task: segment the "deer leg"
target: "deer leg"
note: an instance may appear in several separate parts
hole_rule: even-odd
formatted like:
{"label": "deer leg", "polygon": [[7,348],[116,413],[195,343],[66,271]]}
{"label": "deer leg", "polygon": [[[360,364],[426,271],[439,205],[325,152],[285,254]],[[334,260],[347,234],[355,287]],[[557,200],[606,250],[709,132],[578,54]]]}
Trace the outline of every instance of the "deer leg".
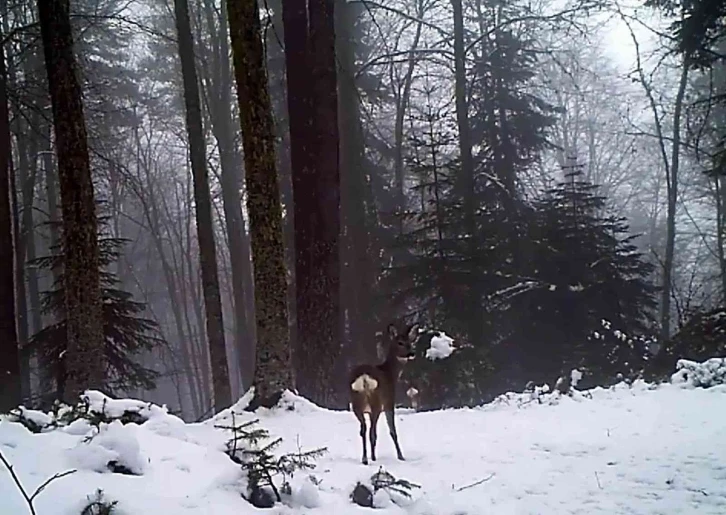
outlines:
{"label": "deer leg", "polygon": [[356,417],[357,417],[360,423],[360,435],[362,440],[363,452],[362,459],[362,463],[367,465],[368,463],[367,453],[366,430],[365,416],[362,412],[361,414],[356,413]]}
{"label": "deer leg", "polygon": [[385,415],[386,415],[387,423],[391,437],[394,443],[396,450],[398,459],[403,461],[404,459],[399,445],[395,423],[394,410],[393,409],[389,410],[386,410]]}
{"label": "deer leg", "polygon": [[371,411],[370,416],[370,435],[371,457],[371,461],[376,461],[376,453],[377,431],[377,422],[381,411]]}

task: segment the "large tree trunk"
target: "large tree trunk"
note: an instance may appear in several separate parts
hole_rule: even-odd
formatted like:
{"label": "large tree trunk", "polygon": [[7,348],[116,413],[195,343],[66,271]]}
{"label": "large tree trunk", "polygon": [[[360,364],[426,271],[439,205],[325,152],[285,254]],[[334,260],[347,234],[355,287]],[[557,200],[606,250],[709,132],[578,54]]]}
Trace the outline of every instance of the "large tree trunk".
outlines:
{"label": "large tree trunk", "polygon": [[75,402],[79,394],[86,388],[102,388],[104,381],[104,364],[101,298],[99,284],[99,259],[96,214],[80,85],[77,78],[68,0],[41,0],[37,3],[55,128],[63,224],[65,309],[67,320],[67,349],[64,360],[68,379],[64,393],[66,402]]}
{"label": "large tree trunk", "polygon": [[229,378],[216,256],[210,194],[206,164],[204,135],[194,54],[193,41],[187,0],[175,0],[175,13],[184,88],[184,96],[186,111],[186,121],[194,183],[194,192],[203,294],[206,313],[206,325],[210,356],[214,397],[214,409],[217,413],[231,404],[231,388]]}
{"label": "large tree trunk", "polygon": [[0,357],[0,413],[7,412],[21,403],[20,360],[16,325],[15,302],[15,286],[13,265],[13,242],[12,213],[10,201],[11,145],[7,91],[7,76],[5,68],[4,48],[0,44],[0,263],[4,263],[0,270]]}
{"label": "large tree trunk", "polygon": [[[287,294],[288,322],[291,350],[296,348],[297,321],[295,296],[294,215],[289,124],[287,105],[286,69],[284,45],[280,44],[280,39],[284,37],[284,30],[282,0],[268,0],[266,6],[272,13],[271,25],[266,32],[266,62],[273,119],[278,180],[283,211],[282,229],[283,233],[284,258],[288,290]],[[296,384],[295,368],[293,363],[293,384]]]}
{"label": "large tree trunk", "polygon": [[[301,317],[298,306],[298,330],[305,325],[307,333],[298,348],[314,349],[316,343],[323,358],[309,362],[317,365],[315,390],[319,392],[321,403],[345,409],[347,402],[344,374],[336,380],[335,365],[341,349],[340,276],[340,187],[337,70],[335,47],[335,0],[309,0],[310,32],[313,78],[313,92],[312,103],[315,113],[313,129],[317,170],[314,186],[314,214],[307,219],[308,238],[312,237],[308,262],[309,282],[305,287],[306,316]],[[298,299],[305,293],[299,292]]]}
{"label": "large tree trunk", "polygon": [[340,231],[338,150],[337,81],[334,41],[334,0],[310,0],[308,10],[304,2],[283,4],[292,167],[295,235],[295,269],[297,332],[295,359],[297,385],[301,394],[320,404],[332,406],[336,392],[333,368],[340,350],[339,268],[338,240]]}
{"label": "large tree trunk", "polygon": [[354,364],[376,359],[374,341],[375,325],[372,300],[376,282],[371,233],[373,222],[368,214],[365,198],[368,194],[366,174],[364,163],[364,138],[360,118],[360,101],[355,76],[355,4],[339,0],[337,14],[339,27],[337,31],[339,63],[339,91],[340,147],[341,187],[341,221],[343,228],[341,232],[341,307],[345,312],[347,334],[345,340],[347,346],[341,353],[341,368],[347,369]]}
{"label": "large tree trunk", "polygon": [[[204,7],[210,31],[217,28],[212,34],[212,63],[210,76],[210,116],[213,133],[218,145],[221,171],[221,186],[227,236],[229,241],[229,247],[235,320],[235,340],[243,387],[248,388],[251,384],[254,371],[254,328],[248,319],[248,306],[251,302],[252,292],[252,277],[249,242],[242,214],[240,195],[242,162],[241,157],[235,146],[235,135],[232,112],[232,82],[229,50],[226,8],[224,4],[218,16],[213,0],[205,0]],[[217,17],[219,22],[218,29],[216,21]]]}
{"label": "large tree trunk", "polygon": [[261,34],[259,6],[256,0],[226,0],[227,4],[241,122],[245,162],[245,178],[250,227],[254,274],[257,335],[257,347],[254,378],[255,394],[249,409],[261,406],[270,407],[277,404],[284,390],[292,387],[291,358],[287,320],[286,281],[282,235],[282,215],[275,159],[273,125]]}

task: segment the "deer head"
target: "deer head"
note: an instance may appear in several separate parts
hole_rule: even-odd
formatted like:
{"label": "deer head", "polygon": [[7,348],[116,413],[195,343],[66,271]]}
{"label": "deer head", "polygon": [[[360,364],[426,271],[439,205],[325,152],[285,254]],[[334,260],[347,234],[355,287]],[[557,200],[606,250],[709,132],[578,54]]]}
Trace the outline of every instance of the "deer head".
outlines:
{"label": "deer head", "polygon": [[399,363],[403,364],[415,358],[415,344],[418,338],[420,324],[415,323],[410,325],[402,332],[399,331],[395,324],[389,324],[387,331],[387,340],[383,345],[379,344],[378,349],[379,359],[387,361],[397,360]]}

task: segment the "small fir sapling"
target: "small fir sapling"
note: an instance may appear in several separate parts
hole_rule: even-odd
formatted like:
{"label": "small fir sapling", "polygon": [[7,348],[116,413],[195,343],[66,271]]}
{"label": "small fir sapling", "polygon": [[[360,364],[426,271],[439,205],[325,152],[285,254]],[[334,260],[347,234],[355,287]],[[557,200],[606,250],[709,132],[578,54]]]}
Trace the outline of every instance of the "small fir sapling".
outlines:
{"label": "small fir sapling", "polygon": [[104,494],[101,489],[97,489],[93,497],[87,495],[88,503],[81,512],[80,515],[113,515],[116,511],[116,507],[119,501],[108,501],[104,499]]}
{"label": "small fir sapling", "polygon": [[[231,431],[232,436],[226,443],[226,454],[247,473],[248,485],[247,500],[256,507],[272,507],[276,502],[282,502],[282,495],[291,495],[292,491],[289,481],[296,471],[315,469],[315,460],[327,452],[327,447],[304,451],[299,448],[298,453],[288,453],[277,457],[274,453],[281,443],[283,438],[276,438],[269,442],[264,442],[272,437],[266,429],[257,427],[258,418],[238,425],[235,421],[235,416],[233,412],[231,426],[215,425],[215,428]],[[277,477],[281,478],[279,485],[274,481]]]}
{"label": "small fir sapling", "polygon": [[[412,498],[411,491],[421,486],[404,479],[398,479],[381,466],[378,471],[371,476],[370,481],[371,488],[358,481],[351,495],[351,499],[354,503],[364,507],[373,507],[374,499],[381,489],[389,494],[397,494],[408,499]],[[393,496],[390,500],[394,500]]]}

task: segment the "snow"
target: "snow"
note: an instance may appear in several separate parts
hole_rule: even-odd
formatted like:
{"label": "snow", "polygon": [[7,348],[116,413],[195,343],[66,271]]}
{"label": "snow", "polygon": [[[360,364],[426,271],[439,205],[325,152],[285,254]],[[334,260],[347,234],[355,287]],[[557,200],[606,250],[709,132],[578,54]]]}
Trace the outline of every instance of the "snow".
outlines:
{"label": "snow", "polygon": [[[229,433],[214,426],[230,424],[233,414],[237,423],[255,419],[275,437],[283,437],[279,453],[328,447],[313,471],[295,473],[286,503],[265,511],[274,514],[346,515],[367,512],[349,500],[356,483],[368,484],[381,465],[396,477],[421,485],[408,500],[399,494],[378,490],[374,496],[375,513],[427,515],[524,514],[717,514],[726,513],[726,447],[718,444],[726,439],[726,390],[723,385],[696,388],[677,373],[673,384],[653,385],[641,381],[563,395],[540,386],[530,392],[505,394],[487,406],[427,412],[397,411],[397,430],[406,461],[398,461],[382,416],[379,422],[378,461],[367,466],[360,464],[361,446],[357,421],[352,413],[326,410],[286,391],[282,408],[247,413],[242,410],[250,400],[249,391],[238,403],[209,420],[189,425],[158,407],[140,401],[105,399],[105,410],[123,414],[130,407],[150,416],[145,423],[101,422],[97,428],[82,422],[34,434],[10,417],[0,417],[0,452],[11,464],[29,493],[54,474],[75,469],[74,473],[53,481],[34,501],[39,515],[76,515],[99,487],[107,500],[118,501],[118,515],[149,513],[240,515],[260,513],[239,495],[247,485],[243,472],[224,452]],[[25,503],[7,471],[0,466],[0,515],[28,513]],[[700,365],[681,361],[679,371],[720,370],[715,361]],[[112,459],[142,476],[112,473],[105,465]],[[91,392],[91,405],[105,398]]]}
{"label": "snow", "polygon": [[430,360],[444,359],[449,357],[454,352],[455,348],[453,345],[454,340],[443,332],[438,332],[438,335],[434,335],[431,339],[430,345],[426,352],[426,358]]}
{"label": "snow", "polygon": [[84,393],[82,400],[88,403],[89,411],[96,413],[103,414],[109,417],[118,418],[123,416],[128,413],[135,413],[146,419],[167,415],[169,410],[164,406],[160,407],[146,402],[130,399],[113,399],[98,391],[90,390]]}
{"label": "snow", "polygon": [[726,358],[712,358],[702,363],[681,359],[676,363],[677,372],[672,375],[671,380],[672,383],[682,385],[686,387],[714,387],[726,384]]}

